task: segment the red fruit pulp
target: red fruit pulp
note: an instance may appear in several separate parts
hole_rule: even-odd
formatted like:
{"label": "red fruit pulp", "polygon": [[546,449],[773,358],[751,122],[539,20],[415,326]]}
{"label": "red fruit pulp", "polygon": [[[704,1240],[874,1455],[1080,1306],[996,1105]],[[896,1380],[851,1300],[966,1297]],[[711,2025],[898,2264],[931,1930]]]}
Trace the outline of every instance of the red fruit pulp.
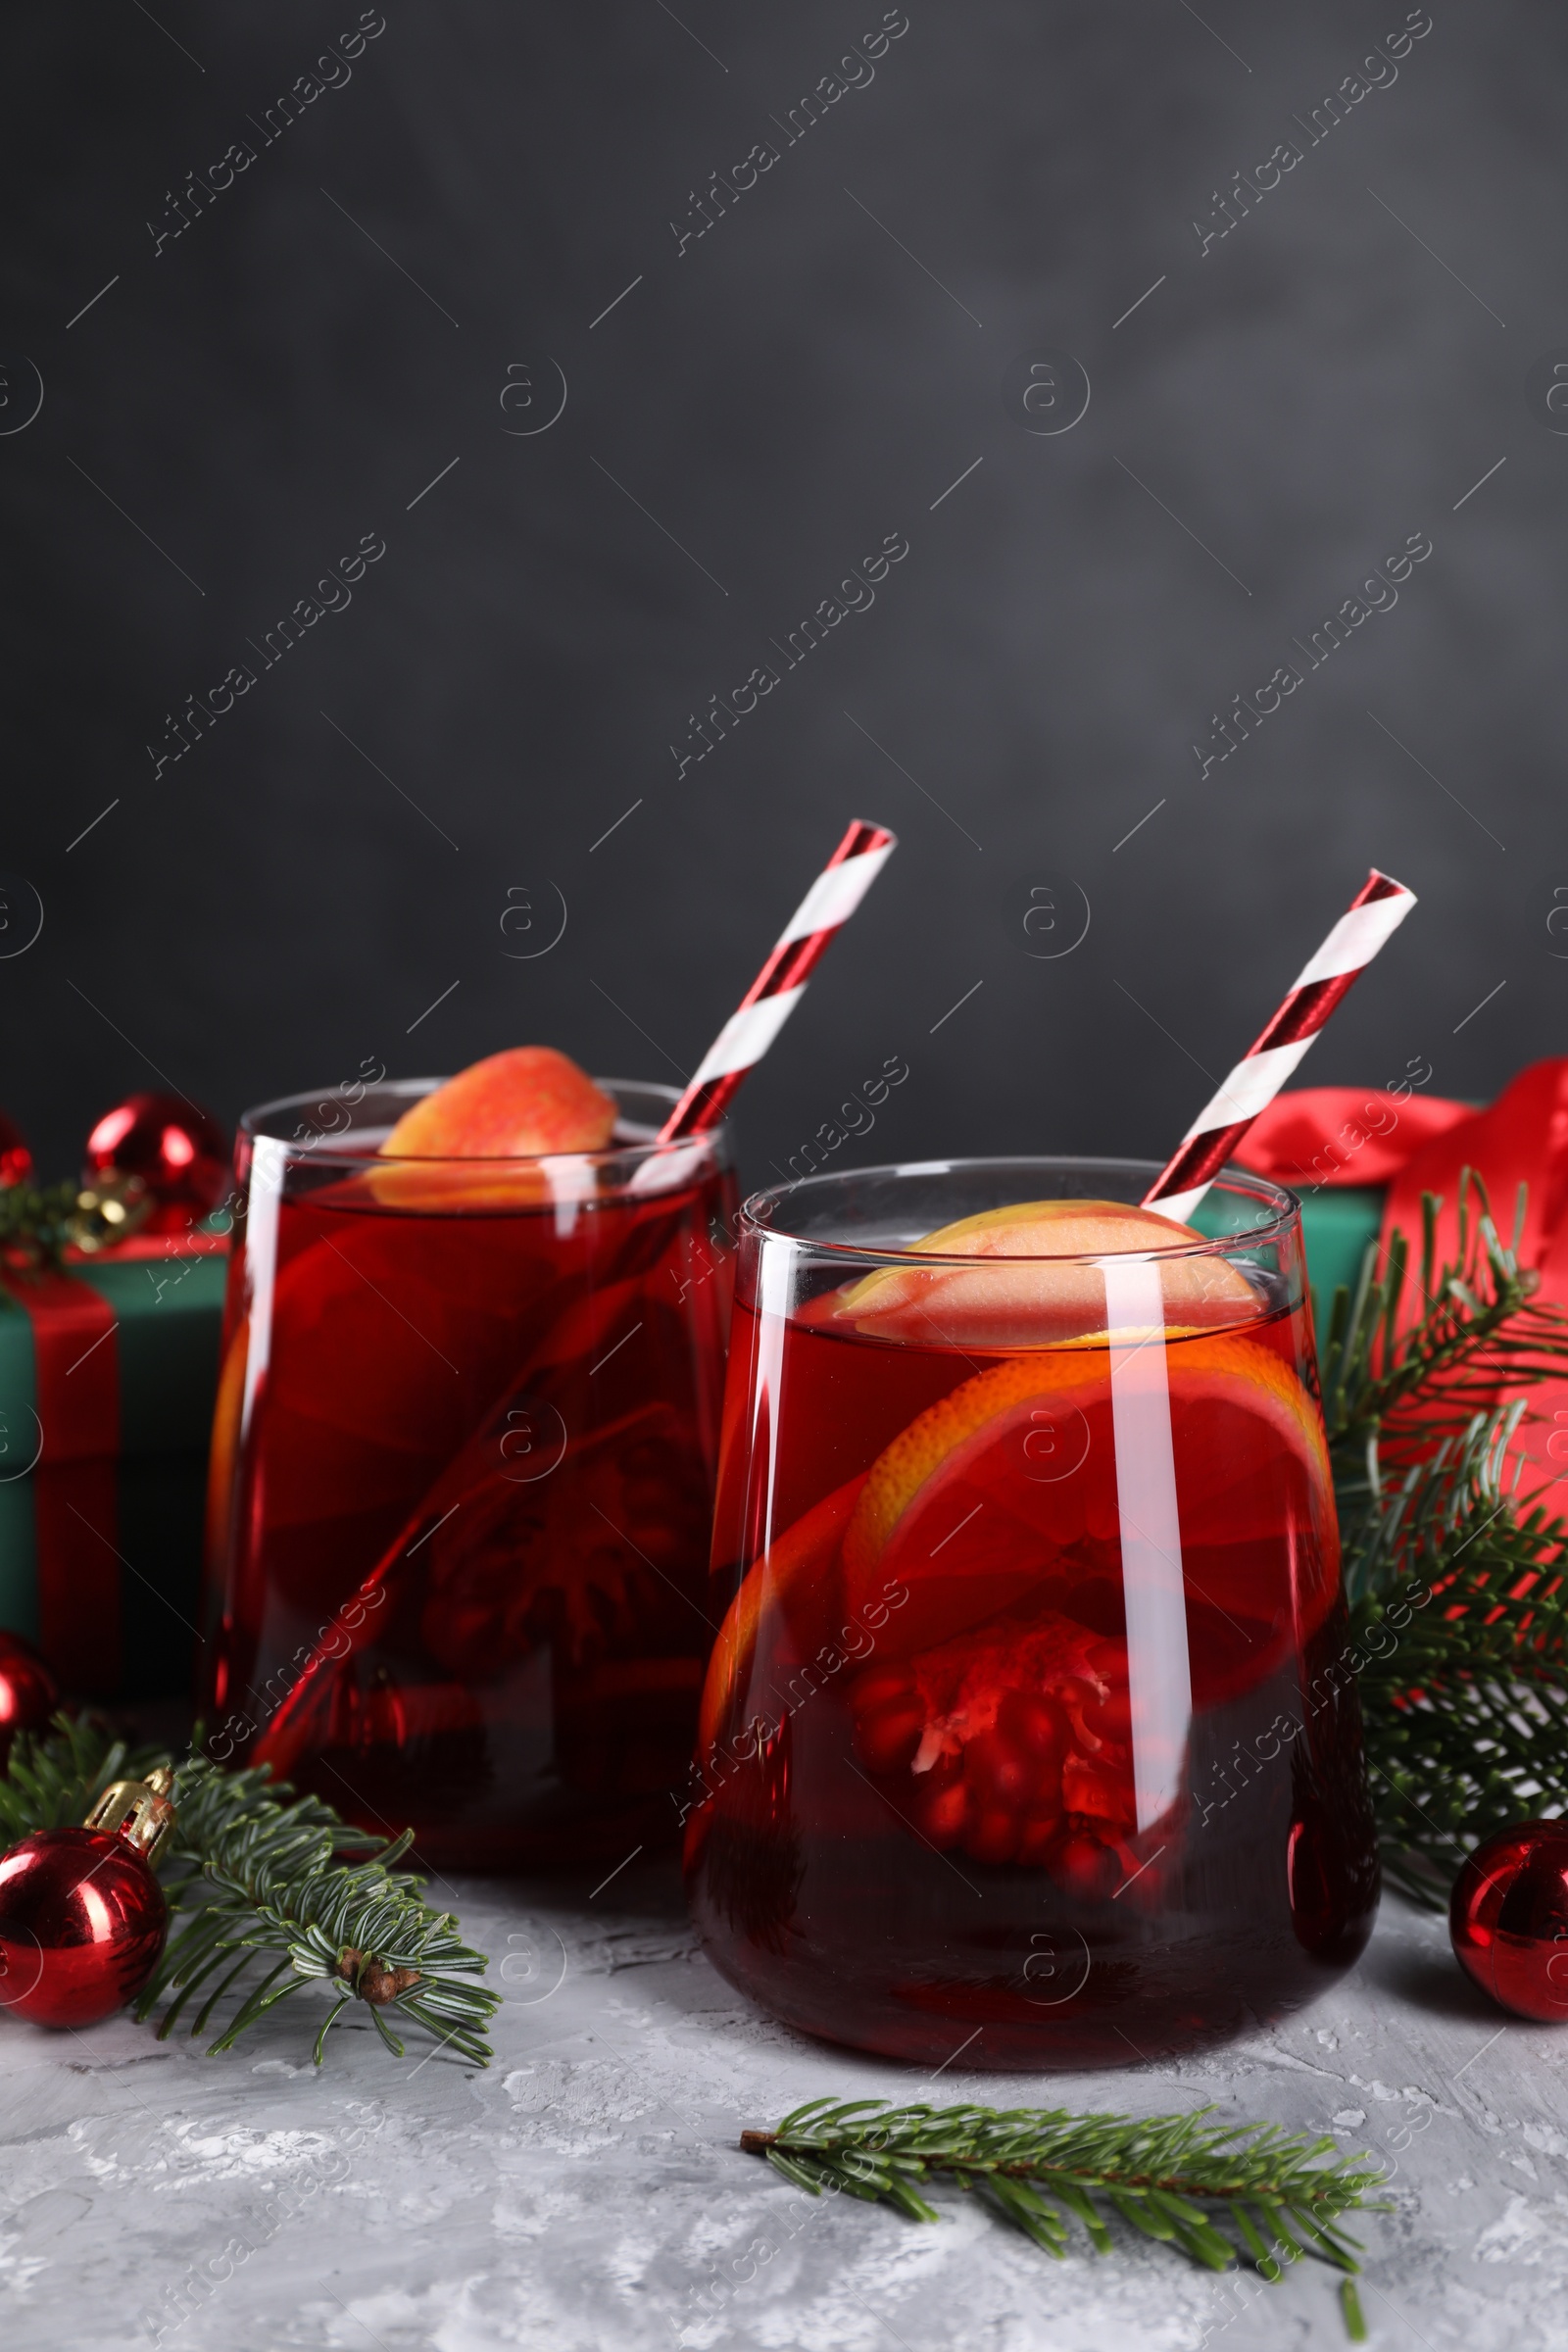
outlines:
{"label": "red fruit pulp", "polygon": [[[736,1308],[710,1614],[733,1605],[714,1651],[687,1822],[688,1887],[710,1954],[730,1981],[803,2031],[905,2059],[1004,2069],[1119,2064],[1222,2038],[1311,1998],[1355,1958],[1369,1932],[1379,1883],[1318,1411],[1309,1320],[1257,1299],[1257,1312],[1165,1344],[1177,1523],[1160,1532],[1186,1641],[1141,1634],[1136,1478],[1118,1452],[1108,1349],[1091,1345],[995,1353],[894,1342],[851,1330],[818,1299],[792,1321]],[[830,1538],[803,1546],[794,1527],[829,1494],[859,1498]],[[775,1362],[770,1427],[748,1429],[748,1366]],[[1154,1718],[1179,1700],[1178,1735],[1161,1761]]]}
{"label": "red fruit pulp", "polygon": [[[388,1190],[382,1161],[366,1170],[280,1201],[271,1297],[239,1249],[231,1276],[210,1537],[211,1675],[204,1703],[214,1754],[233,1764],[264,1761],[368,1828],[415,1829],[417,1854],[440,1867],[510,1866],[622,1855],[628,1844],[670,1834],[669,1788],[689,1758],[710,1630],[702,1609],[727,1313],[732,1183],[717,1171],[676,1189],[507,1208],[496,1204],[497,1172],[479,1169],[468,1209],[459,1176],[425,1197]],[[244,1436],[224,1446],[225,1408],[237,1426],[249,1353],[254,1393]]]}

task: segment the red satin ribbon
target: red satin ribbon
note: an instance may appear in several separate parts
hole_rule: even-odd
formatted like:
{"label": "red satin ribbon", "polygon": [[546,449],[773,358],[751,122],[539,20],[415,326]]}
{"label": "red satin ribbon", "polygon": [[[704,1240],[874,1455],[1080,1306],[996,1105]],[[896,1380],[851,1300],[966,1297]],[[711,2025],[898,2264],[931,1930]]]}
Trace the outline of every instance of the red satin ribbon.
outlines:
{"label": "red satin ribbon", "polygon": [[119,1678],[122,1638],[117,1493],[120,1429],[120,1391],[116,1317],[106,1298],[86,1283],[56,1274],[10,1279],[5,1287],[32,1323],[36,1404],[43,1444],[32,1478],[40,1646],[69,1692],[89,1697],[111,1695]]}
{"label": "red satin ribbon", "polygon": [[[1485,1110],[1414,1093],[1404,1100],[1380,1090],[1315,1089],[1282,1095],[1262,1113],[1246,1141],[1245,1164],[1302,1191],[1316,1184],[1388,1184],[1380,1240],[1382,1257],[1396,1227],[1419,1256],[1423,1193],[1439,1194],[1438,1263],[1457,1256],[1459,1172],[1468,1165],[1484,1179],[1499,1236],[1511,1243],[1520,1183],[1529,1186],[1519,1261],[1540,1274],[1539,1301],[1568,1308],[1568,1057],[1530,1064]],[[1543,1383],[1529,1392],[1530,1409],[1513,1448],[1528,1463],[1523,1492],[1568,1515],[1568,1378]],[[1407,1286],[1401,1323],[1410,1322],[1421,1303],[1412,1284]],[[1364,1132],[1366,1140],[1351,1149],[1353,1133]]]}
{"label": "red satin ribbon", "polygon": [[1279,1094],[1255,1120],[1236,1154],[1242,1165],[1306,1194],[1319,1186],[1384,1186],[1400,1173],[1423,1147],[1476,1114],[1471,1104],[1412,1092],[1404,1099],[1388,1090],[1324,1087]]}

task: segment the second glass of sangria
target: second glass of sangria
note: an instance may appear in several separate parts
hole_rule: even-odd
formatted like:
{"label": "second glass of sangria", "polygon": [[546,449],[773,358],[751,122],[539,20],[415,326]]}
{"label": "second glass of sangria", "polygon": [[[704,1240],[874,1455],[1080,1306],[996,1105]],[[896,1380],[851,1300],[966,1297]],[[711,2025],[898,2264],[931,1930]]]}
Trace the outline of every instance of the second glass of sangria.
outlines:
{"label": "second glass of sangria", "polygon": [[816,1177],[755,1196],[743,1209],[709,1610],[722,1626],[706,1680],[697,1758],[683,1801],[689,1893],[710,1957],[761,2006],[806,2033],[906,2060],[1006,2070],[1127,2064],[1218,2040],[1307,2001],[1352,1963],[1369,1934],[1380,1882],[1340,1580],[1337,1528],[1295,1197],[1257,1178],[1225,1174],[1199,1210],[1202,1233],[1137,1206],[1155,1170],[1135,1163],[1007,1158]]}
{"label": "second glass of sangria", "polygon": [[[262,1106],[242,1120],[235,1172],[247,1211],[231,1262],[210,1488],[205,1690],[210,1751],[224,1763],[264,1762],[365,1827],[416,1831],[417,1856],[438,1867],[516,1867],[623,1858],[629,1846],[672,1834],[667,1790],[687,1759],[709,1644],[705,1580],[728,1314],[734,1191],[724,1128],[667,1144],[657,1140],[675,1099],[670,1089],[612,1080],[600,1089],[562,1057],[531,1048],[448,1081],[393,1082],[356,1089],[350,1105],[304,1096]],[[517,1085],[531,1086],[531,1150],[514,1150]]]}

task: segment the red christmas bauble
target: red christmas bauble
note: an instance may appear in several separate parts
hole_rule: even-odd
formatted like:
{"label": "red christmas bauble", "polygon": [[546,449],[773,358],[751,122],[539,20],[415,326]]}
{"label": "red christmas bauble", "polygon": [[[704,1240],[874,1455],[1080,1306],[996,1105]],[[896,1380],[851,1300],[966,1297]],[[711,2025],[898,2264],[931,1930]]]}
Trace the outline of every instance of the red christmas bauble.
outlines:
{"label": "red christmas bauble", "polygon": [[1568,1821],[1527,1820],[1482,1842],[1462,1866],[1450,1901],[1450,1935],[1456,1957],[1471,1979],[1500,2006],[1518,2016],[1539,2021],[1568,2023]]}
{"label": "red christmas bauble", "polygon": [[5,1766],[13,1738],[20,1731],[35,1732],[43,1730],[59,1703],[59,1691],[50,1669],[31,1644],[15,1633],[0,1628],[0,1770]]}
{"label": "red christmas bauble", "polygon": [[84,1176],[89,1182],[110,1175],[140,1177],[156,1204],[141,1230],[155,1234],[186,1231],[191,1221],[206,1216],[222,1195],[227,1180],[228,1149],[217,1119],[173,1094],[146,1093],[134,1095],[101,1116],[87,1139]]}
{"label": "red christmas bauble", "polygon": [[30,1150],[21,1132],[9,1118],[0,1112],[0,1187],[22,1183],[30,1175],[33,1163]]}
{"label": "red christmas bauble", "polygon": [[0,2007],[44,2026],[75,2028],[96,2023],[136,1995],[147,1981],[163,1948],[168,1927],[168,1904],[150,1864],[175,1827],[172,1767],[165,1763],[141,1780],[110,1785],[94,1802],[84,1826],[45,1830],[25,1838],[0,1859]]}
{"label": "red christmas bauble", "polygon": [[145,1984],[162,1951],[168,1925],[167,1899],[146,1860],[121,1838],[101,1830],[70,1828],[39,1832],[24,1839],[0,1860],[0,2008],[42,2026],[79,2028],[98,2022],[130,2001]]}

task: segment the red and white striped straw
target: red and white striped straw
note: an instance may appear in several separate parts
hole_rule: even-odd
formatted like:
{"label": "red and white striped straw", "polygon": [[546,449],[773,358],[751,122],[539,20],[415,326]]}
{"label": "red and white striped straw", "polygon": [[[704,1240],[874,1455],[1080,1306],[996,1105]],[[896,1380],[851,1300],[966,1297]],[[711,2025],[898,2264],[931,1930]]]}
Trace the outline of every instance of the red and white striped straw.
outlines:
{"label": "red and white striped straw", "polygon": [[1281,1007],[1195,1122],[1142,1203],[1176,1221],[1186,1222],[1249,1128],[1293,1073],[1338,1004],[1417,902],[1413,892],[1373,868],[1367,882],[1297,979]]}
{"label": "red and white striped straw", "polygon": [[881,826],[856,819],[804,899],[737,1010],[723,1026],[659,1135],[662,1144],[699,1134],[716,1123],[750,1069],[764,1055],[805,992],[806,981],[834,937],[858,905],[897,845],[896,835]]}

